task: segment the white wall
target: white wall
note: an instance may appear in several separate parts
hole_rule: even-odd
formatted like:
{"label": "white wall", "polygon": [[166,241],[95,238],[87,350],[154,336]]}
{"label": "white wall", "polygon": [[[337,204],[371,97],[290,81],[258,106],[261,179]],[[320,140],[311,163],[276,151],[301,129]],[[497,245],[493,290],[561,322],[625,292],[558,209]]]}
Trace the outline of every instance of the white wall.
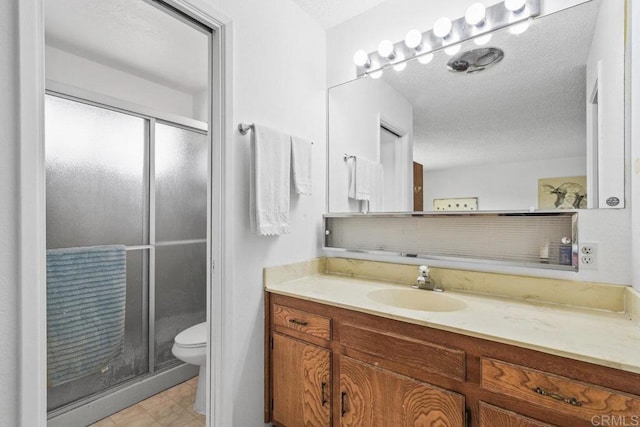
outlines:
{"label": "white wall", "polygon": [[18,396],[19,349],[18,330],[19,274],[18,232],[19,228],[18,189],[18,166],[19,162],[18,127],[18,54],[17,1],[0,2],[0,77],[0,130],[0,216],[0,340],[3,344],[0,353],[0,409],[1,419],[0,424],[10,426],[18,425],[19,394]]}
{"label": "white wall", "polygon": [[321,213],[325,210],[326,118],[325,31],[289,0],[226,0],[217,2],[221,10],[233,19],[234,90],[233,97],[233,120],[260,123],[313,140],[313,197],[292,197],[291,202],[291,234],[279,237],[258,237],[249,231],[249,181],[248,166],[250,162],[249,138],[235,134],[235,139],[228,142],[235,158],[232,166],[235,176],[230,188],[236,193],[232,233],[235,244],[233,293],[234,297],[234,372],[236,376],[234,395],[234,426],[254,426],[260,424],[263,416],[263,337],[264,331],[263,308],[262,271],[265,267],[301,261],[317,256],[321,247]]}
{"label": "white wall", "polygon": [[[631,71],[632,92],[631,95],[631,113],[626,116],[631,118],[630,122],[631,130],[631,166],[632,172],[630,173],[631,191],[631,223],[632,235],[631,239],[632,245],[632,260],[636,260],[640,259],[640,5],[636,2],[630,2],[632,23],[631,28],[631,66],[626,68]],[[640,291],[640,263],[636,261],[632,263],[632,283],[635,288]]]}
{"label": "white wall", "polygon": [[318,256],[322,245],[321,222],[326,200],[326,81],[325,31],[290,0],[192,0],[192,4],[215,16],[217,10],[231,20],[230,34],[233,53],[231,76],[232,117],[226,122],[235,127],[240,122],[254,122],[313,140],[313,197],[291,197],[291,233],[278,237],[258,237],[249,230],[249,184],[250,138],[233,130],[225,144],[228,151],[226,159],[229,180],[226,190],[234,201],[224,209],[230,226],[226,231],[232,242],[232,252],[227,254],[232,264],[232,283],[225,283],[227,291],[232,294],[232,306],[226,308],[231,315],[229,322],[233,326],[230,337],[233,365],[227,367],[225,374],[232,376],[233,388],[219,391],[231,399],[233,418],[224,425],[241,427],[263,425],[263,344],[264,324],[262,274],[263,268],[306,260]]}
{"label": "white wall", "polygon": [[[359,156],[380,163],[380,121],[386,122],[407,133],[406,152],[413,153],[412,137],[413,127],[412,105],[381,79],[376,80],[368,78],[330,89],[329,94],[330,127],[329,138],[338,149],[332,149],[329,155],[329,188],[331,188],[329,203],[329,212],[360,212],[360,202],[348,198],[348,171],[344,158],[344,154]],[[407,171],[412,173],[411,154],[407,158]],[[407,190],[410,196],[412,177],[408,181]],[[405,200],[410,199],[405,194]]]}
{"label": "white wall", "polygon": [[584,157],[557,159],[516,162],[504,164],[481,165],[428,171],[424,170],[424,210],[433,210],[433,199],[461,197],[478,197],[478,207],[482,210],[527,210],[531,207],[538,208],[538,178],[584,176],[586,161]]}
{"label": "white wall", "polygon": [[133,75],[50,46],[46,46],[46,79],[116,98],[164,112],[201,120],[203,109],[197,108],[200,104],[193,95]]}
{"label": "white wall", "polygon": [[[333,86],[355,78],[355,68],[352,57],[356,50],[363,49],[369,52],[376,49],[379,42],[384,39],[401,40],[409,29],[416,28],[422,31],[431,29],[435,20],[442,15],[452,18],[462,17],[473,0],[458,0],[431,2],[420,0],[387,0],[369,11],[327,30],[327,76],[328,86]],[[506,272],[589,281],[601,281],[606,283],[631,284],[631,243],[630,234],[631,218],[629,209],[617,209],[615,210],[593,210],[581,211],[579,215],[579,240],[599,243],[599,269],[572,273],[536,270],[532,269],[514,269],[497,266],[488,267],[490,271]],[[586,1],[584,0],[544,0],[542,13],[546,14]],[[480,269],[487,269],[479,264],[455,263],[455,268]],[[498,3],[492,0],[484,3],[488,5]],[[640,271],[637,275],[640,284]]]}
{"label": "white wall", "polygon": [[[607,208],[606,200],[610,197],[616,197],[624,201],[624,185],[625,179],[624,166],[625,140],[624,117],[624,93],[625,27],[619,24],[625,20],[625,1],[603,1],[601,3],[587,62],[587,97],[590,98],[595,88],[598,88],[598,174],[598,207]],[[588,123],[587,128],[589,134],[594,133]],[[587,153],[592,152],[588,146]]]}

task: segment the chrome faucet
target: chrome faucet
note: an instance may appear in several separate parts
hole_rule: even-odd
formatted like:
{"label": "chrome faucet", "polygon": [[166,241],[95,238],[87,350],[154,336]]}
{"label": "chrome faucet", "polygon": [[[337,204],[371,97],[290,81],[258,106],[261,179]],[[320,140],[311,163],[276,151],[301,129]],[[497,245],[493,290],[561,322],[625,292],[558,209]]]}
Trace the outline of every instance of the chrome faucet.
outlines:
{"label": "chrome faucet", "polygon": [[423,265],[419,267],[419,275],[416,280],[416,284],[411,287],[418,289],[429,290],[437,292],[441,292],[445,291],[429,276],[429,268]]}

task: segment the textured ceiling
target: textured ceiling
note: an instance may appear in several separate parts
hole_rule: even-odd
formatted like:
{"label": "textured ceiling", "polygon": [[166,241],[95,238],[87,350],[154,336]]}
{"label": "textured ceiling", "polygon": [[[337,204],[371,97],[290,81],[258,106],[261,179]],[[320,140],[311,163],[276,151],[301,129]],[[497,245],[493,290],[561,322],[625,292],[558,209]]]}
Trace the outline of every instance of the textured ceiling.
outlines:
{"label": "textured ceiling", "polygon": [[311,16],[322,26],[326,29],[330,28],[366,11],[386,0],[292,0],[296,3]]}
{"label": "textured ceiling", "polygon": [[208,66],[207,61],[208,38],[206,34],[190,26],[144,1],[120,0],[46,0],[46,44],[54,47],[167,86],[190,93],[200,92],[207,87]]}
{"label": "textured ceiling", "polygon": [[[387,69],[382,77],[412,104],[414,109],[414,160],[423,164],[428,170],[470,165],[580,156],[585,156],[586,78],[586,61],[597,14],[599,2],[591,2],[534,21],[524,34],[515,36],[506,31],[496,32],[488,46],[501,48],[505,52],[504,60],[477,74],[456,74],[447,70],[446,63],[450,57],[440,52],[428,66],[412,61],[402,73]],[[471,42],[463,46],[463,50],[477,47]]]}

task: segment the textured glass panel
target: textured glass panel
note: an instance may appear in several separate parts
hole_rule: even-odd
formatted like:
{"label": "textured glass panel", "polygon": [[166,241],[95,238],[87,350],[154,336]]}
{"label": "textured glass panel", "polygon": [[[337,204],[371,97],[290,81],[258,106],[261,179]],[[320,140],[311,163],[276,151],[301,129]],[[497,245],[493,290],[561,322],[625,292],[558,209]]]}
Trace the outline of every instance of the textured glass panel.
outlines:
{"label": "textured glass panel", "polygon": [[207,139],[206,135],[162,124],[156,124],[155,158],[156,200],[156,242],[206,238],[207,164]]}
{"label": "textured glass panel", "polygon": [[97,373],[48,389],[47,393],[48,403],[48,410],[53,410],[81,398],[103,391],[108,388],[148,372],[148,307],[146,303],[146,290],[148,286],[148,250],[127,251],[127,278],[124,351],[122,355],[114,361],[104,373]]}
{"label": "textured glass panel", "polygon": [[52,96],[46,96],[46,188],[47,248],[57,248],[114,244],[139,245],[144,243],[145,187],[145,120],[136,117]]}
{"label": "textured glass panel", "polygon": [[156,256],[155,329],[155,352],[156,369],[176,361],[171,352],[171,348],[175,337],[178,333],[191,326],[206,320],[206,243],[156,247]]}

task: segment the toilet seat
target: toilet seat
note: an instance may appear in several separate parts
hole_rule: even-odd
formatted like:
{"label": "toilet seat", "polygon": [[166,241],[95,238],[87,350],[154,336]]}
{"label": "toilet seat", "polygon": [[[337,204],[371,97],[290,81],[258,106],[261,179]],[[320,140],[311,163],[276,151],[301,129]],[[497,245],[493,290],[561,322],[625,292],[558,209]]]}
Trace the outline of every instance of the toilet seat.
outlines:
{"label": "toilet seat", "polygon": [[194,325],[183,331],[176,336],[174,341],[177,346],[184,348],[190,348],[205,347],[207,342],[207,322],[203,322],[198,324]]}

